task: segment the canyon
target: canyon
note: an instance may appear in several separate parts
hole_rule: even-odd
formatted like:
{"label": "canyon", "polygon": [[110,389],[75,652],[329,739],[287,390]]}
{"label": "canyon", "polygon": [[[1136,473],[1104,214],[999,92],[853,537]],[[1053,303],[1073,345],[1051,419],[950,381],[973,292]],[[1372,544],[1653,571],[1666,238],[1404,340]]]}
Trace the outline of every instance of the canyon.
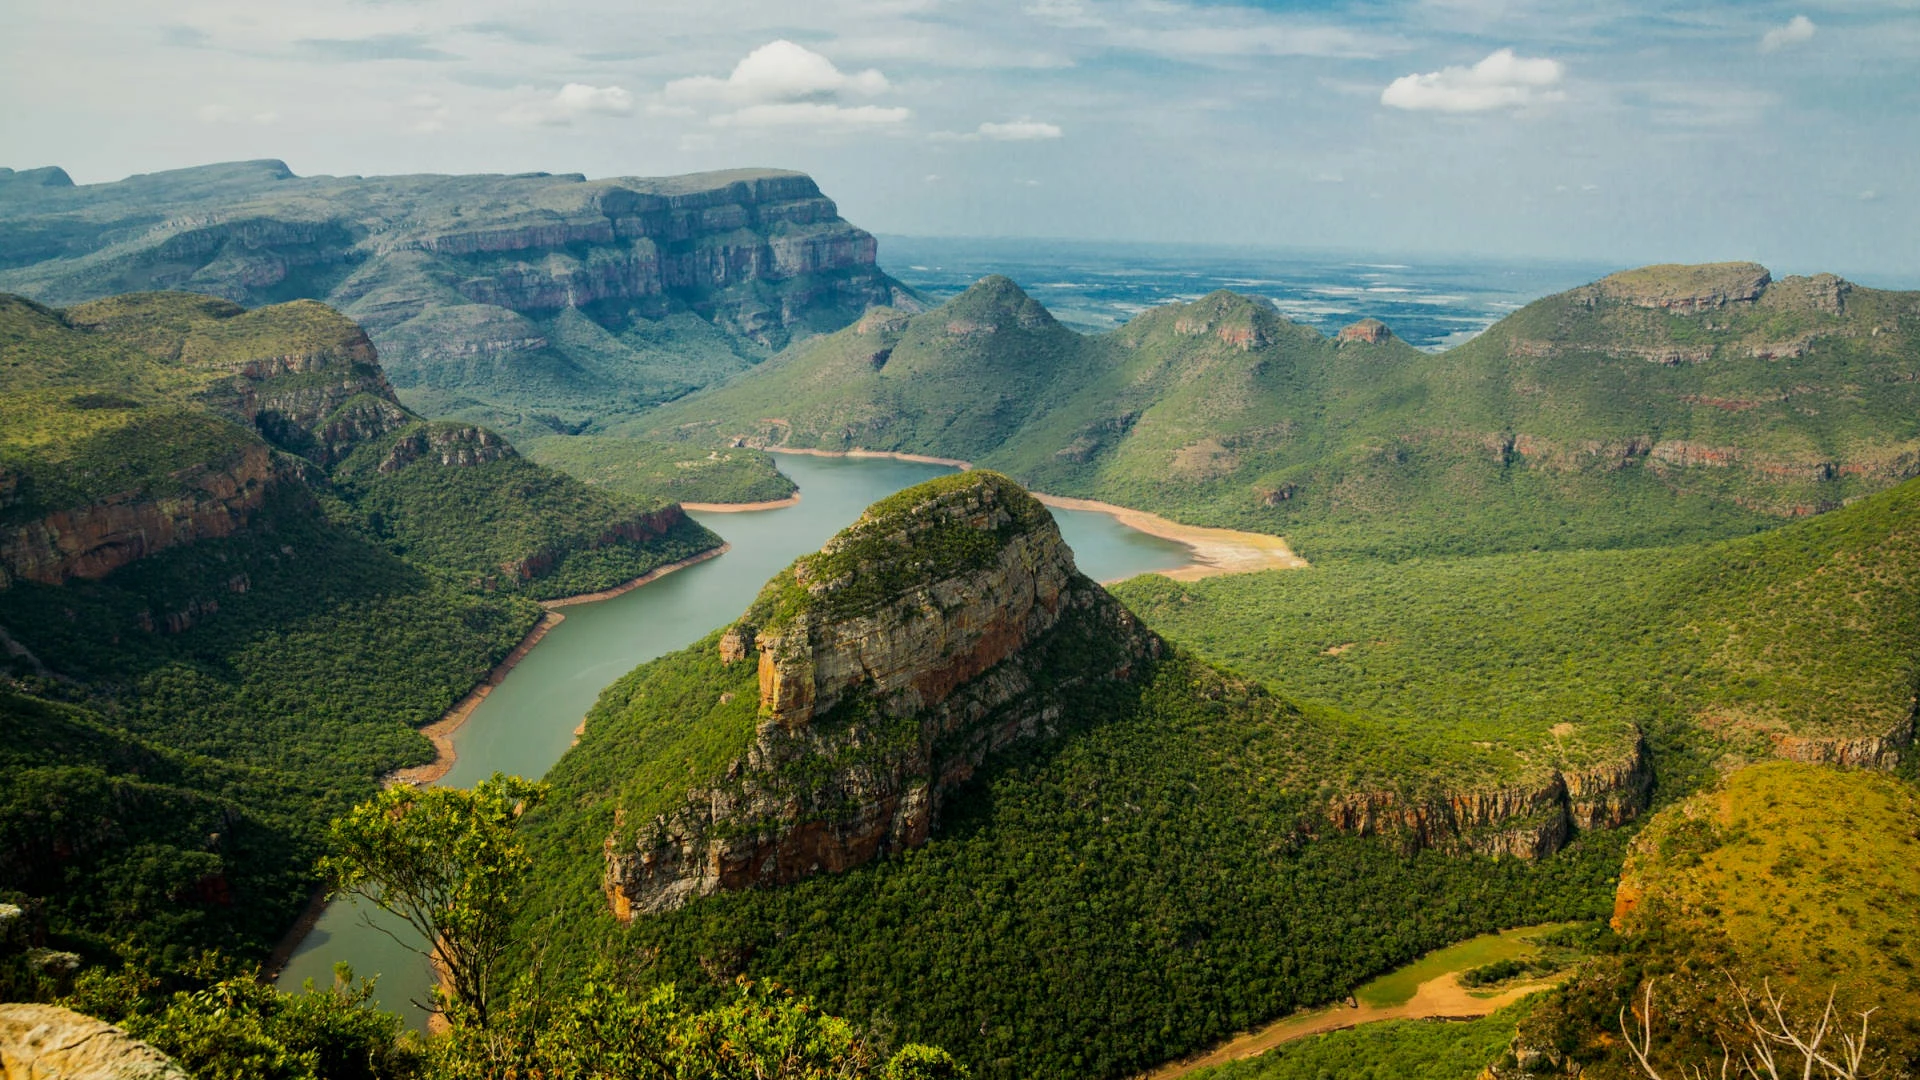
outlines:
{"label": "canyon", "polygon": [[[516,406],[575,414],[643,404],[684,393],[710,376],[744,368],[793,340],[848,325],[872,305],[918,308],[917,296],[877,268],[873,236],[849,224],[807,175],[781,170],[736,170],[676,177],[588,179],[580,174],[370,177],[295,176],[281,161],[255,161],[186,169],[94,185],[9,184],[0,193],[0,288],[65,305],[136,289],[181,289],[252,306],[301,298],[327,301],[365,326],[396,386],[415,403],[443,404],[438,391],[493,404],[469,417],[512,424],[522,419]],[[704,374],[672,361],[688,349],[711,359]]]}

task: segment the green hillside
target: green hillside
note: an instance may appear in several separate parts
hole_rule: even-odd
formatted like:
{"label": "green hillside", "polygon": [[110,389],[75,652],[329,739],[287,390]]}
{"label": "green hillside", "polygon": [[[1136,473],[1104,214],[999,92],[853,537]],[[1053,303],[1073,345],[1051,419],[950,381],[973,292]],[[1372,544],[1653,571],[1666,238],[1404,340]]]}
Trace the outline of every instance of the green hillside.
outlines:
{"label": "green hillside", "polygon": [[[1920,957],[1911,915],[1920,897],[1920,799],[1910,782],[1808,764],[1778,762],[1747,768],[1657,816],[1634,844],[1622,876],[1613,924],[1621,937],[1610,955],[1595,958],[1521,1023],[1516,1048],[1530,1050],[1537,1075],[1565,1075],[1569,1062],[1599,1080],[1639,1076],[1618,1044],[1619,1009],[1643,1006],[1645,986],[1653,987],[1655,1060],[1678,1072],[1682,1066],[1715,1066],[1723,1043],[1738,1051],[1752,1040],[1741,1023],[1737,986],[1764,1008],[1765,983],[1787,998],[1787,1013],[1802,1034],[1811,1031],[1830,991],[1835,995],[1836,1028],[1857,1035],[1862,1010],[1872,1010],[1865,1076],[1907,1077],[1920,1052],[1920,986],[1912,972]],[[1504,1080],[1529,1076],[1510,1053],[1496,1067]]]}
{"label": "green hillside", "polygon": [[208,945],[259,957],[306,903],[324,822],[370,792],[382,773],[433,758],[418,728],[445,713],[523,637],[540,615],[531,598],[602,590],[719,542],[668,504],[642,505],[529,462],[484,428],[423,422],[396,403],[371,344],[354,322],[315,302],[254,309],[191,294],[139,294],[56,311],[6,295],[0,302],[0,709],[8,729],[0,828],[0,895],[25,903],[39,935],[100,961],[115,952],[167,966]]}
{"label": "green hillside", "polygon": [[1909,482],[1846,508],[1753,537],[1702,545],[1609,552],[1534,553],[1402,563],[1389,574],[1362,563],[1179,583],[1146,576],[1116,586],[1115,592],[1157,630],[1294,698],[1346,709],[1383,726],[1382,737],[1405,745],[1450,745],[1496,775],[1540,753],[1558,757],[1573,740],[1620,738],[1636,725],[1654,737],[1662,774],[1675,782],[1710,758],[1761,759],[1778,754],[1887,763],[1911,730],[1914,681],[1920,677],[1920,482]]}
{"label": "green hillside", "polygon": [[1266,302],[1225,292],[1147,312],[1112,333],[1083,336],[1060,326],[1006,278],[988,278],[940,309],[916,316],[874,311],[855,325],[622,427],[633,434],[711,444],[738,437],[752,445],[893,450],[965,458],[1055,494],[1100,498],[1191,522],[1284,534],[1309,559],[1386,558],[1540,549],[1647,546],[1742,534],[1836,506],[1920,471],[1920,294],[1869,290],[1827,275],[1772,281],[1755,265],[1634,270],[1527,306],[1468,344],[1438,355],[1421,353],[1364,322],[1332,339],[1280,317]]}

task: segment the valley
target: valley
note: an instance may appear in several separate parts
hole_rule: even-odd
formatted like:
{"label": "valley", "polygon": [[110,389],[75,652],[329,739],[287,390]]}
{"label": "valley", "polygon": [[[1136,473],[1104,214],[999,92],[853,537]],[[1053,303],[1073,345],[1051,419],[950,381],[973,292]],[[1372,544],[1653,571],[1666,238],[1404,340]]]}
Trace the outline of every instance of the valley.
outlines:
{"label": "valley", "polygon": [[[783,986],[879,1046],[937,1044],[974,1077],[1292,1074],[1319,1060],[1473,1062],[1499,1080],[1627,1076],[1609,1016],[1651,985],[1689,1011],[1662,1047],[1691,1054],[1736,1030],[1703,973],[1892,1003],[1877,1062],[1911,1053],[1909,936],[1847,898],[1880,887],[1905,896],[1919,635],[1920,295],[1738,263],[1640,268],[1534,300],[1445,350],[1421,351],[1373,317],[1325,331],[1235,291],[1182,297],[1090,333],[1064,323],[1009,278],[989,274],[941,303],[897,283],[809,178],[771,170],[596,182],[578,176],[309,178],[255,162],[72,189],[48,183],[0,212],[0,233],[56,245],[0,275],[70,307],[0,296],[0,644],[6,648],[0,893],[36,943],[0,968],[10,993],[88,1002],[106,973],[201,989],[284,946],[276,997],[424,1029],[434,986],[419,933],[337,898],[289,938],[348,822],[400,799],[489,799],[520,863],[499,922],[497,1015],[451,1010],[452,1039],[553,1038],[548,1009],[603,1009],[672,984],[673,1016],[714,1017]],[[1580,946],[1536,971],[1511,928],[1579,923]],[[46,942],[93,976],[48,975]],[[1458,980],[1509,960],[1484,994]],[[373,986],[329,990],[342,963]],[[1806,934],[1768,933],[1809,907]],[[1409,1018],[1474,1015],[1456,1029]]]}

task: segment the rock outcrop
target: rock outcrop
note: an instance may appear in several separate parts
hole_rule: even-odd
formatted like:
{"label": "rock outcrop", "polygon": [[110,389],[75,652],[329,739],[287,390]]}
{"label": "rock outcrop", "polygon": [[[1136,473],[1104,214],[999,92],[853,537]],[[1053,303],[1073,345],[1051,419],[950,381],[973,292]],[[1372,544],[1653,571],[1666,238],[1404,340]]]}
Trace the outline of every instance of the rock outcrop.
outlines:
{"label": "rock outcrop", "polygon": [[1335,340],[1342,345],[1351,342],[1369,344],[1385,344],[1393,339],[1393,334],[1384,322],[1373,318],[1364,318],[1339,330]]}
{"label": "rock outcrop", "polygon": [[54,585],[76,578],[96,580],[140,558],[197,540],[230,536],[245,527],[279,484],[294,479],[263,443],[247,445],[233,462],[187,468],[171,477],[179,493],[156,497],[144,491],[133,491],[77,507],[54,511],[23,523],[0,528],[0,589],[16,579]]}
{"label": "rock outcrop", "polygon": [[1096,680],[1124,680],[1161,651],[1161,643],[1103,590],[1079,573],[1048,512],[1009,479],[973,471],[916,488],[875,507],[825,547],[770,583],[752,609],[720,639],[722,660],[757,664],[761,716],[751,747],[708,786],[691,791],[684,805],[651,821],[627,823],[607,840],[605,888],[617,917],[665,910],[714,892],[790,882],[818,873],[844,871],[887,853],[923,843],[937,827],[943,801],[997,750],[1058,731],[1064,689]]}
{"label": "rock outcrop", "polygon": [[36,1004],[0,1004],[0,1075],[6,1080],[189,1080],[188,1075],[166,1056],[117,1027],[61,1007]]}
{"label": "rock outcrop", "polygon": [[1733,305],[1751,304],[1759,299],[1771,280],[1771,273],[1763,266],[1749,261],[1691,265],[1667,264],[1644,267],[1613,274],[1588,287],[1593,295],[1642,307],[1689,313],[1713,310]]}
{"label": "rock outcrop", "polygon": [[1363,835],[1379,835],[1395,841],[1405,850],[1435,849],[1534,859],[1554,853],[1571,840],[1576,830],[1619,827],[1647,808],[1653,777],[1644,742],[1636,738],[1631,750],[1619,760],[1578,769],[1554,769],[1532,781],[1499,788],[1462,790],[1427,799],[1407,799],[1394,792],[1362,792],[1334,798],[1325,813],[1333,829]]}

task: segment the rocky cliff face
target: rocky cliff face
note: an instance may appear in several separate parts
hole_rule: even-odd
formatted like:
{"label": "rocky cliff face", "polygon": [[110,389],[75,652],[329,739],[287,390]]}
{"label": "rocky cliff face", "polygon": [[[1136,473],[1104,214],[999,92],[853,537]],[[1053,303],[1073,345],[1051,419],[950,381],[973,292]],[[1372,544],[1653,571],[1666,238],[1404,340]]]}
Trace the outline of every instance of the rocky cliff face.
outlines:
{"label": "rocky cliff face", "polygon": [[[253,306],[301,297],[326,301],[365,324],[402,389],[432,388],[544,408],[603,409],[610,400],[644,403],[691,389],[672,380],[673,366],[641,376],[598,361],[673,350],[675,331],[655,325],[664,317],[691,312],[731,337],[745,357],[785,346],[793,336],[839,329],[876,304],[917,307],[915,296],[876,267],[876,240],[840,217],[836,207],[803,173],[745,170],[667,178],[586,179],[577,175],[353,177],[296,177],[278,162],[184,170],[111,184],[40,188],[0,204],[0,262],[0,287],[58,305],[139,289],[182,289]],[[615,336],[641,325],[636,341],[551,331],[550,320],[573,308]],[[472,358],[497,356],[501,360],[476,373]],[[498,329],[517,315],[526,322],[505,336]],[[553,378],[528,379],[531,368]]]}
{"label": "rocky cliff face", "polygon": [[[823,549],[771,583],[759,602],[720,641],[723,660],[757,664],[761,719],[752,746],[709,786],[691,792],[685,805],[650,822],[625,823],[607,842],[605,888],[617,917],[670,909],[698,896],[849,869],[889,852],[923,843],[938,825],[942,802],[998,749],[1057,731],[1062,687],[1090,680],[1125,679],[1162,649],[1159,641],[1099,587],[1079,573],[1049,514],[1014,483],[992,473],[970,473],[912,490],[906,505],[881,503]],[[1076,642],[1064,664],[1048,650]]]}
{"label": "rocky cliff face", "polygon": [[1647,807],[1653,778],[1645,744],[1637,739],[1630,752],[1620,759],[1576,770],[1554,769],[1536,779],[1506,787],[1460,791],[1424,800],[1410,800],[1391,792],[1363,792],[1334,798],[1325,815],[1335,830],[1394,839],[1406,850],[1435,849],[1535,859],[1559,851],[1579,829],[1614,828],[1631,820]]}
{"label": "rocky cliff face", "polygon": [[15,579],[55,585],[74,578],[98,579],[142,557],[197,540],[229,536],[246,527],[277,485],[294,479],[263,444],[248,445],[232,463],[194,467],[174,475],[181,493],[157,498],[133,491],[83,506],[56,511],[21,524],[0,529],[0,589]]}

